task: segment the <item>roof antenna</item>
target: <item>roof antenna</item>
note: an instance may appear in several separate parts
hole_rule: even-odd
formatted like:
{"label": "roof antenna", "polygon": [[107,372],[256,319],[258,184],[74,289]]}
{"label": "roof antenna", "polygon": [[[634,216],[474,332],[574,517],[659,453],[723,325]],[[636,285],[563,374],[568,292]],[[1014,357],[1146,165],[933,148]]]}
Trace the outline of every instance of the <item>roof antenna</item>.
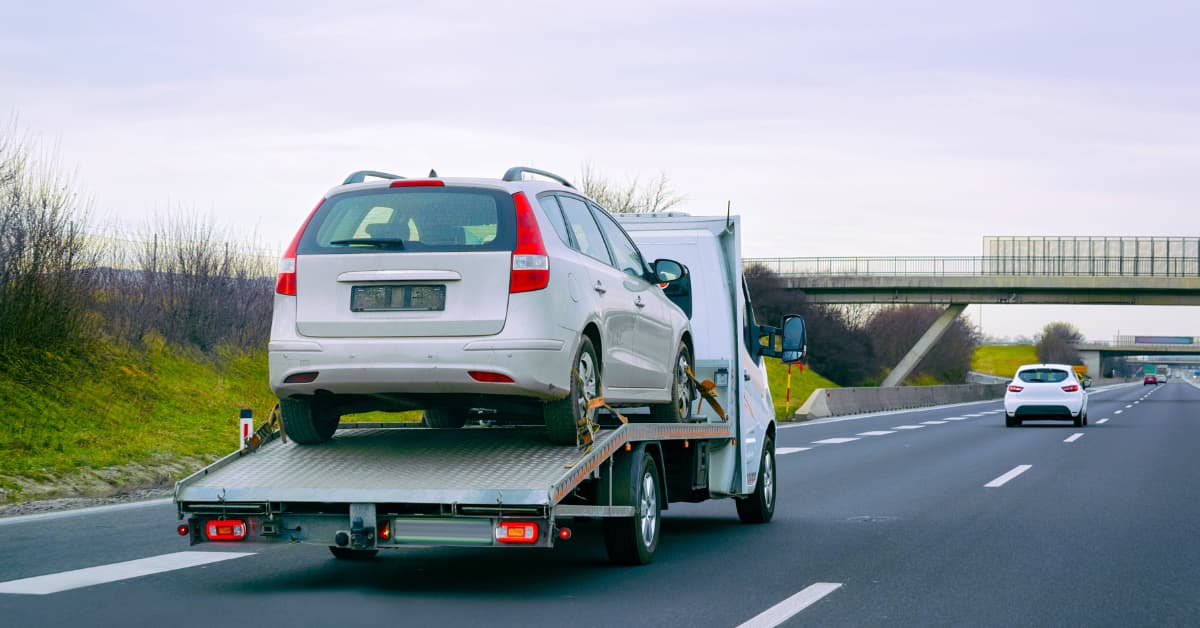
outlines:
{"label": "roof antenna", "polygon": [[437,178],[438,176],[435,170],[431,168],[431,169],[428,176],[430,178]]}
{"label": "roof antenna", "polygon": [[725,227],[726,231],[732,232],[731,207],[731,201],[727,201],[727,221]]}

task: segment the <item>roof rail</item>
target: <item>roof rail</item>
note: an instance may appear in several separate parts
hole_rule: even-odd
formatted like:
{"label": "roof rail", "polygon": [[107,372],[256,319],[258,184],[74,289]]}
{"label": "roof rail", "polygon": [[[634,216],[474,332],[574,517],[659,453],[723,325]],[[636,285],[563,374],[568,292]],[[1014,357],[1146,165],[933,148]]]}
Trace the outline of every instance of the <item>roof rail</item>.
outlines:
{"label": "roof rail", "polygon": [[516,166],[507,170],[503,177],[503,181],[521,181],[523,174],[528,173],[543,176],[554,180],[562,184],[567,187],[575,188],[568,180],[560,176],[550,172],[530,167]]}
{"label": "roof rail", "polygon": [[366,177],[372,177],[384,179],[403,179],[404,177],[397,175],[384,172],[369,170],[364,170],[351,173],[342,183],[344,185],[364,182]]}

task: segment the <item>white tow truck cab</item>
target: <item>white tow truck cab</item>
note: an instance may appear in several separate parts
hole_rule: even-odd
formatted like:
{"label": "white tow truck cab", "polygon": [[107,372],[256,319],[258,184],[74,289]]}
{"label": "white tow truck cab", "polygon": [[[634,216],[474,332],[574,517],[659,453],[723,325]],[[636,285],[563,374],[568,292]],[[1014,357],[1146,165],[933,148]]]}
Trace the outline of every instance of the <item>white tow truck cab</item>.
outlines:
{"label": "white tow truck cab", "polygon": [[686,423],[623,422],[615,413],[596,412],[592,424],[581,427],[585,442],[578,446],[548,443],[540,427],[470,426],[458,429],[434,429],[382,424],[343,424],[329,442],[302,447],[268,432],[265,444],[240,449],[177,483],[174,497],[181,520],[177,530],[194,544],[209,542],[298,542],[327,545],[338,559],[369,558],[379,550],[415,546],[509,546],[548,547],[571,538],[570,526],[575,518],[602,518],[609,558],[625,565],[651,562],[661,533],[660,514],[672,502],[697,502],[715,498],[734,498],[741,521],[763,524],[773,517],[777,495],[774,452],[775,418],[763,358],[770,355],[791,363],[802,359],[806,346],[803,318],[788,315],[778,328],[756,324],[742,274],[738,218],[655,214],[620,217],[621,224],[649,259],[668,258],[685,264],[684,275],[662,287],[690,318],[695,340],[695,376],[709,392]]}

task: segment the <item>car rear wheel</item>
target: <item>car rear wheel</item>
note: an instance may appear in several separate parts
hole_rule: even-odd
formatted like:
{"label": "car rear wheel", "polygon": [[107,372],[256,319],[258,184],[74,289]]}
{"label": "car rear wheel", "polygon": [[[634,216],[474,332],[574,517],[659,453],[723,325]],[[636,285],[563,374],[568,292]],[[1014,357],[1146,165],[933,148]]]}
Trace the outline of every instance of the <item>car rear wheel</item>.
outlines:
{"label": "car rear wheel", "polygon": [[1021,420],[1015,417],[1006,417],[1005,422],[1006,427],[1018,427],[1022,424]]}
{"label": "car rear wheel", "polygon": [[671,390],[672,402],[664,404],[655,404],[650,406],[650,414],[653,419],[677,423],[685,422],[691,417],[693,401],[695,397],[695,388],[687,372],[691,367],[691,355],[687,345],[681,342],[679,346],[673,366]]}
{"label": "car rear wheel", "polygon": [[341,417],[332,405],[315,399],[280,399],[281,418],[286,435],[300,444],[316,444],[329,440],[336,430]]}
{"label": "car rear wheel", "polygon": [[466,408],[443,406],[426,408],[423,413],[423,421],[428,427],[433,428],[447,429],[460,428],[464,426],[468,417],[469,412]]}
{"label": "car rear wheel", "polygon": [[600,365],[590,337],[584,336],[575,357],[573,371],[570,375],[570,393],[563,399],[545,403],[542,408],[547,435],[550,441],[557,444],[572,445],[578,442],[578,424],[586,415],[588,401],[599,395],[602,389]]}

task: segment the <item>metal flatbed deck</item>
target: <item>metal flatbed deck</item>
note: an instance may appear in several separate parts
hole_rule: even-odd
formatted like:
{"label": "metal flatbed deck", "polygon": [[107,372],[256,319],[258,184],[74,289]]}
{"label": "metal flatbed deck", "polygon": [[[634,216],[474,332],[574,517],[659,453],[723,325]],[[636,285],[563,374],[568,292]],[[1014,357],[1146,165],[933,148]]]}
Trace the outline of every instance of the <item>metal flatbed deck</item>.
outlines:
{"label": "metal flatbed deck", "polygon": [[733,438],[733,426],[725,421],[681,424],[634,423],[600,431],[590,449],[550,444],[541,428],[477,427],[445,430],[414,428],[343,426],[328,443],[303,446],[275,439],[254,452],[237,451],[177,483],[174,500],[186,511],[189,504],[310,502],[315,503],[414,503],[554,506],[621,446],[630,441]]}

